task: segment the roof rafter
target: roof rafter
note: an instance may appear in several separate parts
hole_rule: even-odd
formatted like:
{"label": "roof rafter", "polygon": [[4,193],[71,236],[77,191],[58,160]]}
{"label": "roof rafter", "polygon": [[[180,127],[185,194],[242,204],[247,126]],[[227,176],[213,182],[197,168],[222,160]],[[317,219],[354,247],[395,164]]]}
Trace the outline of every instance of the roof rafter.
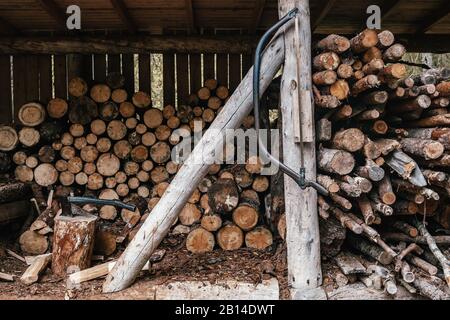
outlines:
{"label": "roof rafter", "polygon": [[425,33],[435,26],[435,25],[439,23],[448,16],[450,15],[450,2],[447,1],[445,5],[432,13],[427,19],[424,19],[424,21],[416,31],[415,33],[418,34]]}
{"label": "roof rafter", "polygon": [[255,0],[254,14],[253,15],[251,21],[250,19],[249,33],[252,34],[256,33],[256,31],[260,23],[261,17],[265,6],[266,0]]}
{"label": "roof rafter", "polygon": [[311,30],[314,31],[320,23],[326,16],[333,6],[336,1],[337,0],[327,0],[325,4],[317,17],[311,24]]}
{"label": "roof rafter", "polygon": [[59,28],[66,30],[66,17],[64,13],[53,0],[36,0],[36,1],[56,22]]}
{"label": "roof rafter", "polygon": [[184,2],[185,6],[187,23],[188,25],[189,31],[193,33],[197,33],[197,28],[195,27],[194,8],[192,5],[192,0],[185,0]]}
{"label": "roof rafter", "polygon": [[381,8],[381,20],[383,23],[383,20],[390,16],[398,7],[398,5],[404,0],[397,0],[393,1],[391,0],[387,0],[389,1],[385,1],[385,2]]}
{"label": "roof rafter", "polygon": [[123,1],[124,0],[110,0],[111,3],[115,11],[120,18],[123,24],[127,27],[128,31],[132,34],[136,33],[137,29]]}

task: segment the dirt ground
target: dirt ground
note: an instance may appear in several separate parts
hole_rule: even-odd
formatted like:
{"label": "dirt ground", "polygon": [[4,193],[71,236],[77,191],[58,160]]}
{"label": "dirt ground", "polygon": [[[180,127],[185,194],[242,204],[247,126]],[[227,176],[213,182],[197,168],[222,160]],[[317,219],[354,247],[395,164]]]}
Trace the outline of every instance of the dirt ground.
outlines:
{"label": "dirt ground", "polygon": [[[166,250],[163,259],[152,264],[149,271],[143,271],[137,280],[138,283],[155,284],[162,284],[173,281],[191,280],[208,281],[213,283],[218,280],[230,279],[258,284],[264,279],[276,277],[280,287],[280,298],[285,299],[289,298],[289,292],[287,286],[287,276],[286,253],[285,245],[281,243],[275,244],[268,251],[258,251],[242,248],[236,251],[225,251],[218,249],[206,254],[195,255],[187,251],[185,247],[185,237],[181,235],[167,237],[158,248]],[[19,278],[27,267],[25,263],[7,254],[0,248],[0,272],[8,273],[15,276],[15,282],[0,282],[0,299],[93,299],[114,299],[115,297],[101,294],[103,279],[95,280],[81,284],[81,288],[74,290],[66,290],[66,279],[54,277],[49,269],[41,276],[39,282],[29,286],[21,284]],[[3,243],[2,247],[12,249],[19,253],[17,246]],[[109,259],[120,256],[119,252]]]}

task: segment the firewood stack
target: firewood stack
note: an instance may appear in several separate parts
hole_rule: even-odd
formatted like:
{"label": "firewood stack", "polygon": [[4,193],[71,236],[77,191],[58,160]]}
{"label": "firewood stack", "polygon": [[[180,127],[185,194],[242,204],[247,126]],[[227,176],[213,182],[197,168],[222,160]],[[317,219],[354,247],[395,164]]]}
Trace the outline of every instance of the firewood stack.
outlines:
{"label": "firewood stack", "polygon": [[[186,104],[180,105],[177,110],[171,105],[167,105],[161,110],[151,107],[151,97],[146,92],[137,92],[130,96],[122,87],[126,81],[120,74],[114,73],[109,75],[105,84],[96,84],[89,88],[82,78],[73,78],[69,84],[70,101],[58,98],[52,99],[46,107],[33,101],[21,107],[18,115],[21,125],[17,129],[10,126],[0,127],[2,149],[15,165],[14,173],[17,180],[35,185],[46,191],[53,190],[48,200],[41,201],[42,209],[37,218],[20,237],[21,248],[28,254],[38,255],[47,252],[51,246],[55,216],[59,213],[58,197],[71,194],[93,196],[103,199],[118,199],[136,204],[138,209],[134,212],[109,206],[96,207],[86,204],[83,209],[100,217],[96,234],[94,253],[107,256],[115,252],[118,245],[131,240],[165,191],[180,165],[171,160],[173,148],[196,131],[206,130],[213,121],[230,94],[228,88],[219,84],[215,79],[207,79],[204,86],[186,99]],[[209,174],[193,194],[179,216],[178,225],[174,227],[173,234],[188,233],[187,248],[194,253],[213,250],[217,239],[218,247],[228,250],[240,248],[245,242],[247,246],[262,249],[272,244],[272,232],[256,224],[262,221],[260,195],[268,190],[269,182],[267,177],[259,175],[260,164],[255,157],[246,165],[226,166],[212,165]],[[247,129],[253,125],[253,117],[249,116],[243,125]]]}
{"label": "firewood stack", "polygon": [[[388,31],[365,30],[351,39],[335,35],[330,35],[318,42],[315,48],[316,54],[313,60],[313,82],[316,111],[317,159],[317,181],[330,192],[330,197],[319,196],[319,214],[321,218],[321,231],[326,233],[328,224],[334,230],[336,220],[348,230],[346,244],[354,252],[384,266],[373,267],[371,262],[364,260],[367,272],[382,278],[385,290],[390,294],[396,293],[396,284],[402,284],[411,292],[415,290],[431,298],[443,297],[446,285],[450,286],[449,254],[440,256],[432,246],[433,238],[428,232],[427,228],[434,234],[439,246],[449,246],[450,212],[449,198],[450,192],[449,171],[450,161],[450,112],[448,108],[450,95],[450,68],[426,69],[422,74],[408,77],[406,65],[401,60],[406,51],[402,44],[395,43],[394,35]],[[322,232],[323,247],[329,251],[330,243],[341,245],[342,241],[333,242],[333,236]],[[340,250],[330,250],[334,255]],[[365,272],[361,277],[369,278]]]}

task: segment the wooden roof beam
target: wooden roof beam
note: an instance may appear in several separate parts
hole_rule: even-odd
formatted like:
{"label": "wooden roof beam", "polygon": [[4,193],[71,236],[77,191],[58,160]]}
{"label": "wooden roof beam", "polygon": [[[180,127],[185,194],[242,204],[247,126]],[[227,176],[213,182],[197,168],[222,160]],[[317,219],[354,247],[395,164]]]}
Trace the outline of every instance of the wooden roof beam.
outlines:
{"label": "wooden roof beam", "polygon": [[196,34],[197,32],[196,26],[195,25],[195,21],[193,7],[192,0],[185,0],[185,7],[187,22],[188,27],[190,32]]}
{"label": "wooden roof beam", "polygon": [[49,15],[55,20],[59,28],[62,29],[66,30],[66,18],[65,14],[58,6],[53,0],[36,0],[36,1],[43,9]]}
{"label": "wooden roof beam", "polygon": [[314,31],[320,23],[326,16],[333,6],[336,1],[337,0],[328,0],[322,8],[322,9],[317,17],[311,24],[311,30]]}
{"label": "wooden roof beam", "polygon": [[423,22],[420,27],[416,30],[415,34],[420,34],[425,33],[431,29],[436,25],[446,18],[446,17],[450,15],[450,2],[446,1],[446,4],[441,8],[432,13],[430,17]]}
{"label": "wooden roof beam", "polygon": [[258,27],[260,23],[261,17],[264,10],[265,5],[266,1],[264,0],[255,0],[255,7],[253,13],[254,11],[251,21],[250,19],[249,33],[251,34],[255,34]]}
{"label": "wooden roof beam", "polygon": [[381,20],[382,24],[384,20],[385,19],[393,13],[397,9],[399,5],[403,0],[394,0],[396,1],[390,0],[388,0],[384,2],[381,8]]}
{"label": "wooden roof beam", "polygon": [[128,31],[132,34],[136,33],[137,29],[123,1],[124,0],[110,0],[111,4],[113,7],[115,11],[120,18],[123,24],[127,27]]}

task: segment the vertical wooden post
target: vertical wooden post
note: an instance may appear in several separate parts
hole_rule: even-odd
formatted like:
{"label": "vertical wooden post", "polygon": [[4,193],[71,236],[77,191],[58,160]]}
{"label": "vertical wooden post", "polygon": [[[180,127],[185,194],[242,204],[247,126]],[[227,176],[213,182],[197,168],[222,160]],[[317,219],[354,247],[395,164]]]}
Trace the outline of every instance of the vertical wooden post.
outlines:
{"label": "vertical wooden post", "polygon": [[[316,165],[313,112],[312,103],[303,98],[299,101],[299,97],[311,98],[311,32],[310,27],[309,0],[279,0],[279,17],[284,16],[287,12],[295,7],[299,9],[299,17],[300,60],[299,75],[297,75],[297,55],[294,36],[294,21],[286,26],[284,35],[285,43],[285,59],[281,85],[281,99],[283,151],[283,159],[286,165],[298,172],[300,167],[300,144],[295,142],[295,126],[300,123],[293,118],[298,114],[294,108],[299,105],[301,106],[301,113],[304,147],[304,159],[307,179],[316,179]],[[303,190],[289,177],[285,175],[284,180],[285,202],[287,232],[286,236],[288,268],[288,277],[292,299],[301,299],[308,298],[313,299],[322,298],[324,295],[321,290],[314,290],[321,285],[322,279],[320,260],[320,245],[317,209],[317,192],[311,188]],[[297,87],[300,91],[300,96],[297,91]]]}

